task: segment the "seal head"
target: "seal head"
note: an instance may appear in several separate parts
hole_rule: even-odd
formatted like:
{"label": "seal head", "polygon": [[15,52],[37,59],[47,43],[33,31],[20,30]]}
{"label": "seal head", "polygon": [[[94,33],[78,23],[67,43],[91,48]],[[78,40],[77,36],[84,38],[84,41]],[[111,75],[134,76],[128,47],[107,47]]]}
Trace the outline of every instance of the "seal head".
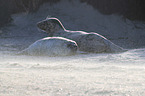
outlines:
{"label": "seal head", "polygon": [[50,33],[60,30],[60,29],[65,30],[65,29],[61,22],[56,18],[46,18],[46,19],[37,23],[37,27],[42,30]]}

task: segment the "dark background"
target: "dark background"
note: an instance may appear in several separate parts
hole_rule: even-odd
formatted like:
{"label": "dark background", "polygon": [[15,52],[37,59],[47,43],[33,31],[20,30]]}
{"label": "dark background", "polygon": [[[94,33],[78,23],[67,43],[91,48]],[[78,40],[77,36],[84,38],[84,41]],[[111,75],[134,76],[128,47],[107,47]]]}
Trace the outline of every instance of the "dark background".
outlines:
{"label": "dark background", "polygon": [[[79,0],[82,2],[86,2],[88,4],[92,5],[92,6],[103,14],[109,15],[110,14],[116,14],[121,15],[131,20],[136,20],[145,21],[145,0]],[[53,3],[51,4],[59,2],[61,0],[0,0],[0,27],[1,27],[5,25],[12,20],[11,18],[11,14],[22,12],[33,12],[37,11],[37,10],[40,6],[42,4],[46,2]]]}

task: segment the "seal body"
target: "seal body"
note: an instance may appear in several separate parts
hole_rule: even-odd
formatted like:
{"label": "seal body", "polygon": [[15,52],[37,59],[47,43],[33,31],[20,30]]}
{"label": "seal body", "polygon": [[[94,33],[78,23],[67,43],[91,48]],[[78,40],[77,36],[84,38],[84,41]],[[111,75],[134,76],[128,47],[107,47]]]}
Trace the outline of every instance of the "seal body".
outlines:
{"label": "seal body", "polygon": [[49,36],[59,36],[63,37],[76,41],[76,42],[78,45],[80,51],[91,52],[99,53],[106,52],[120,52],[125,51],[124,49],[116,45],[112,42],[103,36],[99,34],[95,33],[89,33],[82,31],[74,31],[66,30],[60,21],[56,18],[48,18],[45,20],[41,21],[37,23],[37,27],[42,30],[48,33]]}
{"label": "seal body", "polygon": [[45,56],[63,56],[72,55],[76,53],[77,49],[77,45],[75,41],[71,40],[61,37],[48,37],[38,40],[32,44],[27,48],[19,53],[20,54],[31,55],[40,56],[44,55]]}

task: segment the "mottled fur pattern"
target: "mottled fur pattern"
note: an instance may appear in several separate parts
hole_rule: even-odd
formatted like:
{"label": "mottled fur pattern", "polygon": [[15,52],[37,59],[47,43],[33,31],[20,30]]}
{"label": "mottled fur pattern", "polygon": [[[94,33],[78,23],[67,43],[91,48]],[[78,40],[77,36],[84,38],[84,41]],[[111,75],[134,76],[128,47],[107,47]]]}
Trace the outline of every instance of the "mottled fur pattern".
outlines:
{"label": "mottled fur pattern", "polygon": [[99,53],[106,52],[120,52],[124,51],[124,49],[116,45],[109,40],[107,39],[103,36],[99,34],[95,33],[89,33],[82,31],[74,31],[66,30],[60,21],[56,18],[48,18],[45,20],[41,21],[37,23],[37,27],[44,31],[46,31],[48,34],[48,36],[59,36],[63,37],[76,41],[76,42],[78,45],[80,51],[91,52]]}

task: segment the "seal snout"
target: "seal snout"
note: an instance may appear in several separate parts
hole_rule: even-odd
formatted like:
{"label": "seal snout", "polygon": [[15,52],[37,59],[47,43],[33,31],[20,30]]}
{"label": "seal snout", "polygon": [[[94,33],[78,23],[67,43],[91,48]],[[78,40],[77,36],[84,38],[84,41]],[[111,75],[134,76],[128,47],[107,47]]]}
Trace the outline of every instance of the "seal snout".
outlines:
{"label": "seal snout", "polygon": [[46,30],[47,28],[47,21],[42,21],[37,23],[37,27],[42,30]]}
{"label": "seal snout", "polygon": [[73,51],[77,51],[78,46],[74,43],[69,43],[68,45],[67,43],[67,48],[69,48],[73,50]]}

